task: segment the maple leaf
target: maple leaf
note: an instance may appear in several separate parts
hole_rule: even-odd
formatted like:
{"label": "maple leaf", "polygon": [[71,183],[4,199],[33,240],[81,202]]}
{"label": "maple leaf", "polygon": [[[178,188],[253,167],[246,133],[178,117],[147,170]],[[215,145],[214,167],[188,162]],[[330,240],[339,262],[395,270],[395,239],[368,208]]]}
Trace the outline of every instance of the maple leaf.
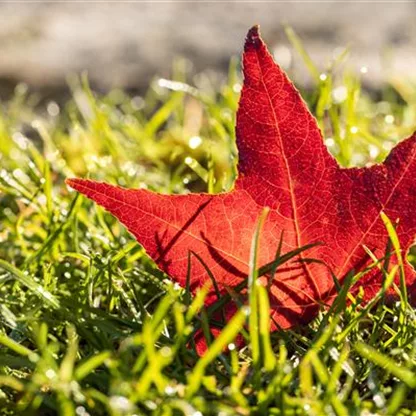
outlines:
{"label": "maple leaf", "polygon": [[[351,270],[361,270],[372,262],[364,247],[368,247],[378,258],[384,257],[389,235],[379,215],[383,212],[393,221],[399,220],[397,234],[404,253],[408,251],[416,233],[416,185],[416,134],[395,147],[383,163],[371,167],[342,169],[325,147],[319,127],[296,89],[272,58],[258,32],[256,26],[247,33],[243,58],[244,80],[237,117],[236,134],[239,153],[238,176],[233,191],[219,194],[164,195],[145,190],[133,190],[82,179],[68,179],[68,184],[102,206],[120,220],[136,238],[159,267],[180,285],[185,286],[190,263],[190,287],[193,293],[210,280],[205,265],[209,268],[222,294],[247,278],[251,244],[257,221],[264,207],[271,208],[260,238],[259,265],[273,261],[283,232],[282,254],[309,244],[321,242],[308,251],[308,256],[317,262],[302,261],[301,254],[277,270],[270,288],[272,329],[285,328],[311,320],[322,303],[329,303],[335,291],[332,273],[342,282]],[[382,274],[375,268],[359,282],[368,300],[381,288]],[[416,297],[415,270],[405,262],[405,277],[410,298]],[[206,299],[206,305],[218,300],[213,288]],[[262,276],[262,282],[266,284],[268,276]]]}

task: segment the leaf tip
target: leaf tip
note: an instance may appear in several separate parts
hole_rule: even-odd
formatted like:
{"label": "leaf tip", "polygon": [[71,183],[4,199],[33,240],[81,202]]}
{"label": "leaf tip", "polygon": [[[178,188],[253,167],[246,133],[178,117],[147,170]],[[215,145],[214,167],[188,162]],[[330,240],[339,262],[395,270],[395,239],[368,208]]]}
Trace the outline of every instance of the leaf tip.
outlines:
{"label": "leaf tip", "polygon": [[66,185],[71,186],[69,187],[73,187],[73,186],[75,183],[76,179],[74,178],[66,178],[65,181]]}
{"label": "leaf tip", "polygon": [[85,186],[89,181],[84,179],[74,178],[66,178],[65,181],[66,185],[77,191],[81,191],[80,187],[83,185]]}
{"label": "leaf tip", "polygon": [[250,48],[253,48],[258,49],[262,43],[262,41],[260,35],[260,26],[258,25],[254,25],[248,32],[246,37],[244,50],[245,49],[246,50]]}

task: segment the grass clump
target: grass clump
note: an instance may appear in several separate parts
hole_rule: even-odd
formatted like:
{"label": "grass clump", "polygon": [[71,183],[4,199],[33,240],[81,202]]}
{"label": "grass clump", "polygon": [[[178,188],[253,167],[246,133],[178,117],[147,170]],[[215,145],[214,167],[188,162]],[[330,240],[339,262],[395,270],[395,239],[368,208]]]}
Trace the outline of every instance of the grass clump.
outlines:
{"label": "grass clump", "polygon": [[[102,209],[69,191],[63,182],[66,177],[86,175],[128,187],[146,187],[164,193],[184,193],[194,191],[218,192],[230,189],[235,178],[234,125],[241,79],[233,60],[228,78],[220,87],[213,87],[206,73],[191,81],[180,63],[176,63],[171,80],[155,80],[144,97],[132,97],[117,89],[103,96],[92,92],[85,78],[70,81],[73,98],[60,106],[50,102],[45,110],[23,85],[18,87],[13,98],[0,105],[0,414],[85,415],[246,415],[251,414],[412,415],[416,408],[416,314],[404,299],[391,305],[383,302],[384,292],[398,268],[387,274],[385,286],[370,305],[364,305],[359,295],[354,299],[347,290],[361,275],[349,276],[330,309],[324,311],[307,327],[270,334],[267,290],[255,284],[259,270],[253,248],[249,286],[249,308],[240,309],[202,359],[197,356],[192,341],[195,331],[206,326],[211,313],[203,308],[204,289],[192,299],[185,290],[174,285],[155,266],[123,227]],[[359,78],[347,72],[339,73],[336,61],[322,72],[307,59],[316,86],[305,95],[325,134],[327,145],[342,165],[349,166],[381,161],[396,142],[410,133],[416,124],[416,88],[410,83],[392,81],[376,98],[362,90]],[[387,218],[383,218],[395,249],[395,230]],[[240,332],[246,339],[246,346],[238,349],[234,340]],[[298,50],[300,43],[288,32]],[[252,238],[255,249],[258,235]]]}

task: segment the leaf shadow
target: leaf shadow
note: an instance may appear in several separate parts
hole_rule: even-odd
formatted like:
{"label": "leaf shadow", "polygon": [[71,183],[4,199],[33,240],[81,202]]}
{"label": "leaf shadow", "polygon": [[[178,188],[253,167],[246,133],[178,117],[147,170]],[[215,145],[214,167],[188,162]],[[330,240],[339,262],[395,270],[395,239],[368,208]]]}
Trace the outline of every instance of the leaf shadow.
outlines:
{"label": "leaf shadow", "polygon": [[161,235],[157,231],[155,234],[155,238],[157,249],[158,256],[154,259],[157,264],[164,270],[168,269],[171,261],[166,260],[166,256],[172,248],[178,241],[183,234],[192,224],[208,205],[213,199],[208,199],[207,201],[201,204],[187,221],[181,229],[175,234],[167,244],[164,244],[163,241],[166,236],[166,231]]}

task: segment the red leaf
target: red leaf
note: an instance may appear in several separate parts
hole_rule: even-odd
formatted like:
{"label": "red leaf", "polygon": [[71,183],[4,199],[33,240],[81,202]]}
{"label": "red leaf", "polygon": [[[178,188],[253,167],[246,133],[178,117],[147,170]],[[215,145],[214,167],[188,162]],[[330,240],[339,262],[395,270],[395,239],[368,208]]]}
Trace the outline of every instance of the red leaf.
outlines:
{"label": "red leaf", "polygon": [[[407,253],[416,233],[416,189],[414,179],[416,175],[416,134],[394,148],[384,163],[367,168],[342,169],[327,150],[316,122],[298,92],[282,70],[276,66],[255,26],[247,35],[243,59],[244,81],[237,118],[237,143],[239,151],[238,178],[233,191],[221,194],[162,195],[145,190],[131,190],[89,180],[69,179],[68,184],[101,205],[119,219],[144,247],[151,258],[180,285],[185,286],[189,251],[196,252],[212,272],[222,293],[226,292],[225,288],[234,286],[247,276],[250,246],[257,219],[265,205],[271,208],[260,239],[259,265],[272,262],[284,229],[283,253],[311,243],[322,242],[307,252],[307,256],[321,262],[299,262],[300,258],[293,259],[278,270],[270,290],[271,315],[280,327],[287,328],[313,318],[319,303],[329,303],[335,291],[330,269],[341,282],[352,269],[361,270],[371,262],[363,247],[368,247],[379,259],[385,255],[388,236],[380,216],[383,210],[392,221],[400,220],[397,231],[403,252]],[[191,288],[193,292],[211,278],[196,256],[191,256]],[[371,298],[381,286],[381,274],[374,271],[360,282],[367,298]],[[406,280],[410,297],[416,297],[415,271],[406,263]],[[213,288],[207,299],[208,305],[217,299]]]}

